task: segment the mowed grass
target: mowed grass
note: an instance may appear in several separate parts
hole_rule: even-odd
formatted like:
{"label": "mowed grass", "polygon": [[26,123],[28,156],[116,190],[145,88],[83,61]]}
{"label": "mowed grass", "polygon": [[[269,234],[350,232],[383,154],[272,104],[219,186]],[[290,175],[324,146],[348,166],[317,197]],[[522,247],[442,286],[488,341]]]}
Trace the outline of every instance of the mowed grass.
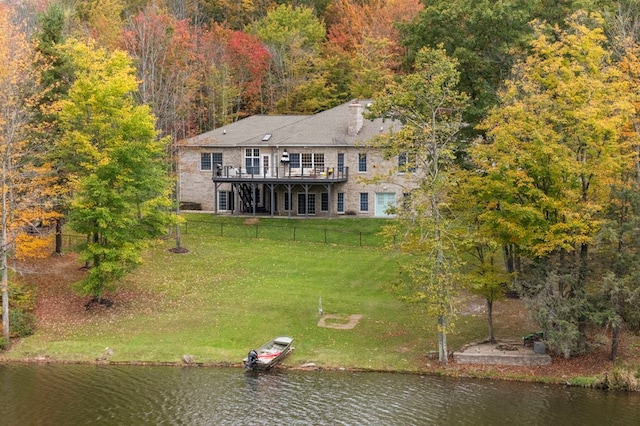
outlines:
{"label": "mowed grass", "polygon": [[[294,338],[295,351],[284,363],[291,366],[313,363],[324,368],[356,368],[415,372],[424,362],[425,352],[437,350],[435,319],[429,317],[424,310],[400,301],[390,287],[405,256],[394,251],[319,243],[287,242],[256,238],[246,239],[221,237],[205,232],[190,232],[182,235],[182,246],[190,251],[184,254],[174,254],[168,250],[176,245],[174,241],[162,241],[145,255],[145,264],[123,280],[114,298],[116,304],[113,308],[87,312],[81,321],[60,327],[39,328],[35,334],[19,342],[2,357],[16,359],[46,356],[53,360],[74,361],[92,361],[101,356],[107,347],[112,351],[111,362],[179,362],[184,354],[193,355],[195,362],[238,364],[249,350],[278,335],[287,335]],[[485,338],[485,319],[481,314],[463,317],[456,333],[449,336],[450,349]],[[320,299],[325,314],[363,316],[352,330],[318,327]],[[123,303],[118,303],[120,293],[129,295]]]}
{"label": "mowed grass", "polygon": [[311,219],[280,217],[262,217],[258,220],[244,217],[217,216],[209,214],[187,213],[182,215],[185,219],[182,229],[184,234],[201,233],[222,236],[248,239],[259,238],[281,241],[296,242],[311,242],[368,247],[383,247],[389,243],[380,232],[383,225],[389,223],[389,219],[369,218],[368,219],[344,217],[329,219]]}

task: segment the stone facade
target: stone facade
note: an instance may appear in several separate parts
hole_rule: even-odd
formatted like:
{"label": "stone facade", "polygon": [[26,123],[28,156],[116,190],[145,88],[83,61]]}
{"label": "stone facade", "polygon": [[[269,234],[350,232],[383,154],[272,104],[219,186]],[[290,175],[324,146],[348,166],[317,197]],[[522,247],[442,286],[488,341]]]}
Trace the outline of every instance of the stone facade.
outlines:
{"label": "stone facade", "polygon": [[384,160],[376,150],[367,147],[367,142],[382,132],[399,129],[398,124],[363,118],[368,102],[353,101],[313,116],[254,116],[179,143],[179,198],[184,206],[197,206],[203,210],[224,214],[270,214],[276,216],[322,216],[351,215],[362,217],[385,217],[385,206],[401,201],[403,195],[402,176],[397,174],[385,182],[373,183],[366,181],[397,166],[398,158]]}

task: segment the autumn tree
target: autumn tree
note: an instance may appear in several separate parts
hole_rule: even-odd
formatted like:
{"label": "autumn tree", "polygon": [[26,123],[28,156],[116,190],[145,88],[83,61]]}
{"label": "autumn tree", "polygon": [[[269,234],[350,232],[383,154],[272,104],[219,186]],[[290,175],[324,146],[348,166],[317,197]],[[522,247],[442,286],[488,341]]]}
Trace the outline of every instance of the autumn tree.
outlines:
{"label": "autumn tree", "polygon": [[253,1],[221,0],[214,2],[210,2],[208,6],[211,19],[215,22],[220,24],[225,23],[230,29],[238,31],[242,30],[245,26],[265,17],[270,9],[276,6],[276,2],[271,0]]}
{"label": "autumn tree", "polygon": [[139,93],[141,102],[151,107],[153,113],[157,119],[157,127],[163,135],[171,135],[174,141],[184,138],[189,134],[190,119],[189,108],[194,96],[194,76],[192,67],[195,48],[188,22],[184,20],[180,21],[171,16],[166,10],[152,3],[137,14],[129,19],[122,38],[126,50],[135,63],[140,84]]}
{"label": "autumn tree", "polygon": [[49,197],[57,214],[56,225],[55,253],[60,254],[62,250],[62,229],[65,215],[68,209],[70,190],[64,165],[58,162],[54,152],[56,140],[60,135],[60,131],[57,121],[57,115],[53,105],[60,100],[65,98],[73,78],[73,70],[71,65],[60,48],[66,38],[67,21],[66,17],[67,11],[61,4],[54,3],[39,15],[39,26],[34,36],[36,50],[39,54],[37,67],[40,72],[41,96],[35,107],[35,113],[33,119],[37,122],[32,135],[30,146],[39,153],[40,160],[51,168],[50,184],[48,189]]}
{"label": "autumn tree", "polygon": [[60,122],[64,132],[57,148],[68,167],[75,190],[68,221],[72,230],[90,236],[80,249],[80,258],[91,266],[87,277],[76,286],[80,292],[101,301],[105,291],[112,289],[118,279],[141,262],[141,250],[165,231],[172,219],[168,211],[170,204],[170,182],[166,174],[165,150],[167,139],[157,139],[153,116],[147,106],[137,105],[133,96],[137,89],[136,75],[130,59],[123,51],[108,52],[91,44],[72,40],[66,44],[66,50],[76,69],[75,78],[67,99],[60,101]]}
{"label": "autumn tree", "polygon": [[414,72],[401,78],[400,82],[387,87],[384,94],[375,100],[371,108],[372,115],[400,121],[404,125],[400,131],[379,137],[373,144],[383,150],[385,157],[390,158],[401,156],[406,160],[397,165],[405,178],[412,182],[413,190],[406,196],[397,211],[398,219],[390,232],[401,237],[400,245],[403,250],[412,254],[415,261],[406,267],[401,274],[410,291],[410,298],[425,303],[428,309],[437,319],[439,361],[446,365],[448,356],[447,333],[451,331],[455,315],[454,296],[458,287],[456,278],[460,267],[451,236],[454,225],[448,209],[450,191],[454,141],[463,125],[462,116],[468,98],[456,90],[459,76],[455,60],[448,58],[442,49],[434,50],[425,48],[419,52]]}
{"label": "autumn tree", "polygon": [[596,236],[603,226],[603,213],[611,198],[611,188],[627,163],[632,150],[620,133],[633,111],[628,95],[629,90],[617,67],[612,64],[602,29],[602,19],[597,15],[578,12],[566,21],[566,30],[538,24],[530,57],[516,66],[514,74],[501,94],[500,106],[492,110],[482,127],[488,134],[486,142],[476,144],[472,150],[477,172],[483,174],[476,191],[485,209],[479,219],[492,228],[496,238],[506,244],[516,244],[530,259],[520,279],[534,316],[545,331],[547,340],[553,348],[567,356],[584,348],[585,329],[593,313],[588,302],[589,283],[594,283],[589,262]]}
{"label": "autumn tree", "polygon": [[[531,37],[531,30],[528,24],[534,17],[532,9],[536,2],[523,2],[512,0],[498,2],[487,0],[433,0],[425,3],[425,7],[412,22],[401,25],[402,43],[407,48],[409,61],[424,46],[435,47],[441,44],[448,54],[458,61],[461,74],[459,89],[470,95],[471,105],[466,114],[465,120],[473,125],[477,124],[485,115],[488,109],[497,104],[499,90],[503,81],[509,77],[511,69],[516,60],[526,55],[528,42]],[[468,130],[474,130],[472,125]]]}
{"label": "autumn tree", "polygon": [[455,215],[461,221],[461,226],[458,232],[458,251],[465,259],[465,269],[464,278],[467,290],[474,294],[481,296],[486,302],[486,312],[488,341],[492,342],[496,341],[493,315],[495,303],[505,298],[510,290],[510,284],[514,276],[505,266],[502,242],[495,237],[482,221],[478,219],[483,206],[475,203],[476,197],[473,193],[475,183],[472,176],[468,183],[470,173],[465,170],[459,170],[456,176],[456,187],[451,197],[452,201],[451,205]]}
{"label": "autumn tree", "polygon": [[9,307],[8,257],[14,250],[17,237],[29,230],[35,229],[42,223],[47,223],[50,219],[47,210],[48,203],[40,185],[43,170],[35,167],[33,154],[29,150],[28,140],[30,133],[34,108],[37,98],[38,74],[36,70],[35,53],[25,34],[17,23],[12,20],[16,17],[9,6],[0,3],[0,81],[0,185],[2,190],[0,198],[0,266],[2,273],[0,288],[2,295],[2,335],[8,341],[10,336]]}
{"label": "autumn tree", "polygon": [[393,0],[384,1],[378,0],[363,2],[351,0],[334,0],[328,6],[325,14],[328,30],[328,44],[336,47],[341,53],[349,58],[352,78],[350,91],[353,96],[371,98],[390,81],[393,76],[401,67],[404,50],[400,45],[400,35],[396,24],[410,22],[422,7],[419,1]]}
{"label": "autumn tree", "polygon": [[326,33],[324,25],[314,14],[313,9],[288,5],[281,5],[269,11],[267,16],[246,27],[246,31],[257,36],[267,47],[271,58],[270,69],[270,78],[266,83],[263,94],[268,112],[289,113],[300,112],[301,106],[295,101],[300,98],[297,94],[299,89],[317,76],[313,67],[313,59],[317,56]]}
{"label": "autumn tree", "polygon": [[124,0],[84,0],[78,2],[76,8],[78,17],[81,19],[80,26],[85,29],[85,33],[94,39],[102,46],[110,49],[118,47],[120,43],[121,30],[124,24],[122,15],[127,2]]}
{"label": "autumn tree", "polygon": [[622,135],[630,142],[633,155],[628,158],[628,164],[624,165],[618,178],[611,188],[611,200],[605,212],[604,224],[599,235],[599,243],[603,246],[601,250],[603,257],[602,267],[605,272],[600,288],[592,298],[592,302],[598,307],[596,318],[597,323],[612,330],[612,337],[610,357],[612,361],[616,360],[621,333],[626,327],[635,330],[640,329],[640,289],[638,285],[640,277],[640,250],[638,229],[640,229],[640,14],[640,3],[636,0],[622,0],[617,2],[617,10],[608,19],[609,38],[623,78],[628,82],[634,110],[632,118],[622,129]]}
{"label": "autumn tree", "polygon": [[246,115],[265,112],[262,97],[263,82],[267,75],[270,62],[270,56],[266,48],[255,36],[239,31],[232,30],[224,26],[214,24],[199,32],[196,49],[195,70],[197,83],[196,96],[191,110],[198,132],[204,132],[244,117]]}

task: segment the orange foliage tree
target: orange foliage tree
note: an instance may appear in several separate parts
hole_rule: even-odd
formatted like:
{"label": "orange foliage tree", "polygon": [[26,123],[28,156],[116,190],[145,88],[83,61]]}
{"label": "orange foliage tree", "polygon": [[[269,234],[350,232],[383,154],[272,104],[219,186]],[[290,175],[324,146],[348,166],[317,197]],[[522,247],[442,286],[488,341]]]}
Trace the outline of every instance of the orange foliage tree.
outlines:
{"label": "orange foliage tree", "polygon": [[123,34],[123,43],[126,51],[136,64],[138,77],[140,81],[139,92],[142,103],[150,106],[157,119],[156,126],[163,135],[171,135],[175,140],[183,138],[188,135],[190,102],[193,98],[193,74],[192,70],[194,43],[187,20],[177,20],[164,9],[152,4],[145,8],[138,14],[130,19]]}
{"label": "orange foliage tree", "polygon": [[354,95],[364,97],[371,97],[392,78],[393,72],[398,70],[401,64],[401,58],[403,51],[399,44],[400,38],[396,25],[400,22],[408,22],[423,8],[419,0],[373,0],[366,2],[350,0],[335,0],[328,6],[325,16],[328,27],[328,39],[330,43],[336,46],[351,58],[353,75],[352,91]]}
{"label": "orange foliage tree", "polygon": [[37,95],[34,91],[38,81],[35,65],[35,55],[25,33],[13,20],[13,10],[5,4],[0,4],[0,82],[0,264],[2,271],[1,280],[3,337],[9,341],[8,258],[14,250],[18,236],[27,233],[36,234],[51,221],[46,194],[42,189],[50,168],[39,162],[28,143],[33,106]]}
{"label": "orange foliage tree", "polygon": [[192,111],[197,129],[201,132],[207,131],[250,114],[264,112],[261,96],[263,82],[269,67],[270,56],[265,46],[254,36],[213,23],[210,28],[200,31],[198,39],[196,66],[198,78],[197,96]]}

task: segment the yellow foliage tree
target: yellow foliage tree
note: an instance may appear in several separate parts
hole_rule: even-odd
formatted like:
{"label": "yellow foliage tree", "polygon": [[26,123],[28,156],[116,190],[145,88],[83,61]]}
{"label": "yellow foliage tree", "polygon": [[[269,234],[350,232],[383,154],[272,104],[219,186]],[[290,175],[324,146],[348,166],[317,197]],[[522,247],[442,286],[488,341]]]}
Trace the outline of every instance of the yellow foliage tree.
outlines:
{"label": "yellow foliage tree", "polygon": [[0,267],[2,271],[1,289],[2,295],[2,332],[5,339],[9,339],[8,257],[14,250],[17,237],[29,230],[33,235],[26,239],[32,239],[48,221],[46,194],[38,189],[46,179],[48,168],[38,163],[29,149],[28,139],[35,98],[34,88],[38,86],[38,82],[35,66],[35,55],[26,35],[17,24],[13,22],[14,16],[12,8],[5,4],[0,4],[0,91]]}
{"label": "yellow foliage tree", "polygon": [[486,209],[479,218],[504,245],[514,244],[529,258],[531,265],[520,276],[524,294],[532,301],[533,315],[544,330],[548,345],[567,356],[584,349],[587,322],[594,315],[587,296],[599,281],[592,265],[595,245],[605,223],[605,213],[611,204],[612,192],[634,155],[629,139],[623,136],[622,130],[634,114],[628,83],[611,59],[600,16],[580,11],[568,18],[564,30],[540,25],[536,27],[537,38],[532,44],[532,55],[514,67],[514,74],[501,94],[501,106],[492,110],[482,126],[489,139],[472,147],[471,153],[482,178],[477,183],[477,196]]}

